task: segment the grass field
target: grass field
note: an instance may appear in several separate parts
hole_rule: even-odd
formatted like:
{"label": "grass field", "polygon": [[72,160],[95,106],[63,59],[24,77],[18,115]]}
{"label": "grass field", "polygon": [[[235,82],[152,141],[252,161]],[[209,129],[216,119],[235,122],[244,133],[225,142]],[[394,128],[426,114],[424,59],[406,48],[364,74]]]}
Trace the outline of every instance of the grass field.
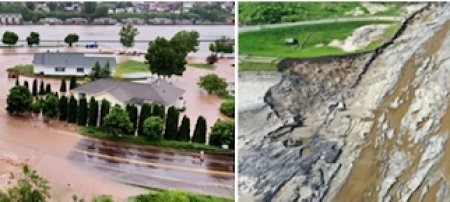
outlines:
{"label": "grass field", "polygon": [[404,12],[404,3],[398,2],[371,3],[374,5],[385,7],[386,10],[371,14],[366,6],[360,2],[241,2],[239,5],[239,22],[243,24],[268,24],[312,20],[341,17],[352,17],[355,10],[359,10],[361,13],[357,16],[397,16]]}
{"label": "grass field", "polygon": [[214,65],[213,67],[213,64],[199,63],[191,63],[193,64],[188,64],[188,66],[199,68],[206,69],[213,69]]}
{"label": "grass field", "polygon": [[118,64],[115,69],[116,73],[120,75],[125,73],[144,72],[149,71],[148,65],[141,61],[132,60],[128,60]]}
{"label": "grass field", "polygon": [[[305,25],[272,29],[265,29],[252,32],[244,32],[239,34],[239,54],[249,56],[282,57],[310,58],[324,56],[340,55],[349,54],[339,48],[327,46],[333,39],[342,40],[351,35],[355,29],[365,25],[374,24],[393,24],[392,22],[378,21],[359,21],[357,22],[342,22],[314,25]],[[287,38],[297,38],[301,47],[285,45],[283,41]],[[377,42],[368,46],[368,48],[373,49],[382,44],[382,42]],[[393,26],[387,32],[394,34],[398,27]],[[369,50],[366,46],[363,51]],[[252,64],[247,65],[252,67]]]}
{"label": "grass field", "polygon": [[239,64],[239,71],[276,71],[277,69],[277,64],[274,62],[256,62],[248,61],[244,61],[240,63]]}

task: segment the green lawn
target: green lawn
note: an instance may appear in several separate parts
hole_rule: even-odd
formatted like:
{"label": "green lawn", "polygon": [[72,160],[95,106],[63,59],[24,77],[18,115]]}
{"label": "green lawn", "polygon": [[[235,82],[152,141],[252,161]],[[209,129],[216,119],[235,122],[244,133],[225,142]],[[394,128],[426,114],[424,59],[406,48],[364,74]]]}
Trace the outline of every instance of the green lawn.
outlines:
{"label": "green lawn", "polygon": [[142,61],[131,60],[127,60],[118,64],[115,69],[116,73],[120,75],[125,73],[144,72],[149,71],[148,65],[146,64]]}
{"label": "green lawn", "polygon": [[[239,47],[240,55],[274,57],[285,57],[310,58],[323,56],[342,55],[349,54],[339,48],[326,46],[334,39],[342,40],[351,35],[354,30],[362,26],[372,24],[393,24],[392,22],[380,21],[360,21],[358,22],[342,22],[314,25],[305,25],[281,28],[265,29],[252,32],[247,32],[239,33]],[[301,46],[293,46],[285,45],[283,41],[287,38],[294,38],[298,39]],[[249,64],[244,64],[244,68],[250,69],[256,65],[251,63]],[[373,49],[377,47],[372,45],[373,46],[369,47]],[[390,33],[395,29],[391,28]],[[264,66],[268,68],[272,67]],[[382,45],[378,43],[377,45]],[[323,46],[318,46],[320,44]]]}
{"label": "green lawn", "polygon": [[240,63],[239,64],[239,71],[277,71],[277,63],[275,62],[267,63],[269,62],[258,62],[244,61]]}
{"label": "green lawn", "polygon": [[233,151],[227,150],[213,146],[197,143],[193,143],[177,141],[170,141],[166,140],[156,141],[151,141],[144,137],[138,136],[125,135],[120,137],[113,136],[102,131],[96,128],[88,127],[83,127],[79,129],[80,134],[94,138],[99,139],[115,142],[130,144],[141,145],[146,145],[160,147],[177,149],[181,150],[196,151],[204,150],[205,152],[216,153],[229,153],[227,154],[233,153]]}
{"label": "green lawn", "polygon": [[213,67],[213,64],[199,63],[195,63],[191,64],[188,64],[188,66],[199,68],[206,69],[213,69],[214,65]]}
{"label": "green lawn", "polygon": [[359,7],[362,12],[361,16],[398,16],[404,12],[405,3],[401,2],[387,2],[379,3],[375,2],[374,4],[380,4],[387,7],[387,10],[379,12],[371,15],[369,11],[361,2],[239,2],[239,22],[245,24],[268,24],[300,21],[315,20],[327,18],[349,17],[353,17],[352,13]]}
{"label": "green lawn", "polygon": [[33,65],[29,64],[25,64],[27,65],[17,65],[11,68],[8,68],[7,72],[8,70],[9,72],[21,75],[33,75],[33,67],[34,69]]}

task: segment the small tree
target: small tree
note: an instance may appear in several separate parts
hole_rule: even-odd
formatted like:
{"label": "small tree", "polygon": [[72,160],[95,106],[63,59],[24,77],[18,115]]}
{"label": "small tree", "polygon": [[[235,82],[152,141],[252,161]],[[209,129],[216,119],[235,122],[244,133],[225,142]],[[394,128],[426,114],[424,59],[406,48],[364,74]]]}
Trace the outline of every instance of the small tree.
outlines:
{"label": "small tree", "polygon": [[205,118],[203,116],[199,116],[197,120],[193,135],[192,140],[192,142],[205,143],[206,141],[206,127],[207,127]]}
{"label": "small tree", "polygon": [[103,124],[103,120],[105,116],[109,113],[110,109],[110,102],[109,102],[105,99],[103,99],[101,103],[100,118],[100,126],[104,125]]}
{"label": "small tree", "polygon": [[39,91],[39,95],[45,95],[46,91],[46,89],[44,87],[44,82],[41,80]]}
{"label": "small tree", "polygon": [[15,85],[17,86],[21,84],[20,83],[18,77],[15,81]]}
{"label": "small tree", "polygon": [[218,58],[216,54],[212,54],[210,55],[206,58],[206,62],[209,64],[213,64],[217,62],[218,60]]}
{"label": "small tree", "polygon": [[223,102],[220,107],[220,109],[221,113],[222,113],[229,117],[233,117],[234,119],[235,113],[235,101],[233,100],[228,100],[224,102]]}
{"label": "small tree", "polygon": [[68,117],[68,122],[71,123],[76,123],[77,121],[77,106],[78,108],[77,100],[75,99],[73,95],[70,98],[69,104]]}
{"label": "small tree", "polygon": [[200,77],[200,81],[198,83],[199,87],[203,88],[204,89],[210,94],[214,93],[217,94],[221,93],[226,91],[227,85],[227,84],[224,79],[219,77],[218,75],[210,73],[204,76]]}
{"label": "small tree", "polygon": [[218,120],[211,129],[211,132],[209,137],[210,142],[209,140],[210,145],[220,146],[224,145],[228,145],[231,149],[234,149],[234,143],[235,125],[233,121],[226,121]]}
{"label": "small tree", "polygon": [[88,125],[91,127],[97,127],[98,113],[98,103],[93,96],[92,96],[89,103],[89,114]]}
{"label": "small tree", "polygon": [[73,33],[69,34],[65,37],[64,42],[68,44],[70,48],[71,46],[72,48],[72,45],[77,42],[78,42],[79,38],[80,37],[76,34]]}
{"label": "small tree", "polygon": [[104,117],[102,126],[105,131],[115,136],[121,135],[124,134],[128,134],[132,129],[132,124],[127,113],[120,106],[116,105],[112,109],[110,113]]}
{"label": "small tree", "polygon": [[15,45],[17,43],[18,39],[18,35],[16,33],[8,31],[5,31],[3,35],[2,42],[7,45]]}
{"label": "small tree", "polygon": [[31,106],[32,102],[32,96],[30,92],[26,87],[22,86],[18,85],[20,86],[14,86],[14,87],[10,89],[9,95],[7,97],[7,105],[6,109],[9,114],[12,115],[19,115],[29,110]]}
{"label": "small tree", "polygon": [[129,48],[134,46],[134,39],[139,33],[137,29],[133,25],[129,24],[125,25],[124,25],[119,33],[120,39],[121,44],[125,47],[127,47]]}
{"label": "small tree", "polygon": [[177,137],[176,135],[176,140],[181,141],[189,141],[190,139],[190,119],[185,115],[184,115],[179,129],[178,132]]}
{"label": "small tree", "polygon": [[139,122],[138,131],[138,135],[144,135],[143,128],[144,121],[149,117],[152,116],[152,108],[150,104],[146,103],[144,103],[141,108],[141,110],[139,116]]}
{"label": "small tree", "polygon": [[40,41],[40,37],[39,39],[40,35],[39,34],[35,32],[31,32],[29,36],[26,38],[28,46],[30,47],[34,45],[33,44],[39,45]]}
{"label": "small tree", "polygon": [[151,140],[160,140],[162,137],[163,127],[164,121],[160,117],[156,117],[154,116],[146,119],[143,124],[143,134]]}
{"label": "small tree", "polygon": [[67,120],[68,112],[67,113],[68,107],[68,101],[66,96],[61,96],[59,100],[59,106],[58,104],[59,112],[60,112],[59,115],[59,120],[63,121]]}
{"label": "small tree", "polygon": [[171,106],[168,110],[166,122],[165,126],[164,139],[169,140],[174,140],[176,137],[178,130],[179,113],[177,109],[175,107]]}
{"label": "small tree", "polygon": [[28,89],[29,89],[29,85],[28,81],[25,80],[24,82],[24,86]]}
{"label": "small tree", "polygon": [[71,76],[70,81],[70,85],[69,86],[70,90],[71,90],[77,87],[77,81],[75,76]]}
{"label": "small tree", "polygon": [[58,109],[59,100],[58,99],[55,95],[50,93],[51,94],[47,94],[46,98],[42,103],[42,111],[43,115],[47,118],[57,118],[59,114]]}
{"label": "small tree", "polygon": [[129,104],[126,106],[126,110],[129,116],[129,118],[132,123],[133,131],[132,129],[132,133],[133,135],[135,130],[136,131],[137,124],[138,118],[137,111],[137,107],[135,105]]}
{"label": "small tree", "polygon": [[66,84],[66,80],[64,79],[62,79],[60,87],[60,92],[66,92],[67,91]]}
{"label": "small tree", "polygon": [[37,86],[37,79],[34,79],[33,81],[32,92],[32,96],[37,96],[37,91],[38,93]]}
{"label": "small tree", "polygon": [[46,84],[46,87],[45,94],[48,94],[52,92],[51,90],[51,86],[48,82],[48,84]]}
{"label": "small tree", "polygon": [[77,116],[78,114],[77,120],[78,125],[83,126],[85,126],[87,122],[87,101],[85,97],[83,96],[81,96],[79,100],[79,104],[78,111]]}

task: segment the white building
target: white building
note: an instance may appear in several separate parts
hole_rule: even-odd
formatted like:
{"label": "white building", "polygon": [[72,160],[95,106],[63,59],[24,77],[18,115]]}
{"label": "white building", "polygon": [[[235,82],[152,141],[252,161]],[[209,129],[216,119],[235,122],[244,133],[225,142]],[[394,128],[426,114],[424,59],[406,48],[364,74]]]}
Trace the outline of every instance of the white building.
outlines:
{"label": "white building", "polygon": [[18,25],[22,24],[23,19],[21,14],[19,13],[0,13],[0,25]]}
{"label": "white building", "polygon": [[82,53],[61,53],[55,52],[51,53],[38,53],[34,54],[33,62],[32,63],[34,67],[33,72],[34,74],[51,75],[68,75],[83,76],[88,75],[91,71],[97,61],[103,68],[108,62],[112,72],[113,68],[117,65],[115,56],[101,54],[95,55],[90,55]]}

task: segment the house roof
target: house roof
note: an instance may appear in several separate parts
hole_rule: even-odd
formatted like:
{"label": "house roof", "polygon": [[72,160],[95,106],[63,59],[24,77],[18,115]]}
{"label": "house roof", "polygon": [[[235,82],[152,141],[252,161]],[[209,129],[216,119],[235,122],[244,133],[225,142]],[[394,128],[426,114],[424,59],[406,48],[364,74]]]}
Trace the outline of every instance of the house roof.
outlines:
{"label": "house roof", "polygon": [[114,56],[102,55],[89,55],[82,53],[62,53],[54,52],[52,53],[35,53],[33,60],[33,65],[40,65],[52,67],[60,66],[65,67],[93,67],[97,61],[98,61],[101,66],[104,66],[108,61],[111,68],[117,66],[116,60]]}
{"label": "house roof", "polygon": [[173,104],[185,91],[164,80],[157,80],[150,83],[138,83],[132,82],[120,81],[109,79],[100,79],[74,89],[71,91],[95,95],[99,95],[107,93],[114,97],[118,100],[124,103],[133,103],[140,104],[146,101],[150,101],[167,105]]}

